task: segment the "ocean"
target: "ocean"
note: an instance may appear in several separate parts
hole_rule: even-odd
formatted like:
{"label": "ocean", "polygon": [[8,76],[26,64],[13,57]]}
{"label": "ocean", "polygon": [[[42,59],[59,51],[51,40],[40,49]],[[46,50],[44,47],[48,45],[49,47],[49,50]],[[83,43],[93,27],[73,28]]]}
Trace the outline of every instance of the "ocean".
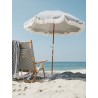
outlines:
{"label": "ocean", "polygon": [[[54,66],[53,69],[54,71],[58,71],[71,70],[84,69],[86,69],[86,62],[54,62]],[[46,62],[44,65],[46,71],[50,71],[51,69],[51,64],[53,63],[49,62]]]}

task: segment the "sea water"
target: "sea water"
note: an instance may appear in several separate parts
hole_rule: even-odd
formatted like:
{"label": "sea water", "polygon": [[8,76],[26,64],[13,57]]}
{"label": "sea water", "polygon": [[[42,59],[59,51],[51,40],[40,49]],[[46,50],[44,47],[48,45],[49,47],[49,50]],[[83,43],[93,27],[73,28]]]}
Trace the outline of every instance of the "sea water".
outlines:
{"label": "sea water", "polygon": [[[58,71],[71,70],[75,70],[82,69],[86,69],[86,62],[54,62],[53,69],[54,71]],[[51,69],[52,63],[50,62],[46,62],[44,65],[46,71],[50,71]]]}

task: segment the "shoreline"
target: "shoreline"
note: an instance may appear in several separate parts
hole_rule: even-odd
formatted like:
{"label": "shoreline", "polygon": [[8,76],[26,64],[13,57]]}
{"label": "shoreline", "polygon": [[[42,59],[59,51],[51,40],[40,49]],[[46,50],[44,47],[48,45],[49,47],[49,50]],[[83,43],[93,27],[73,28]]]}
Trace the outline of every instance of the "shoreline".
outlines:
{"label": "shoreline", "polygon": [[[65,72],[70,72],[77,73],[78,72],[82,74],[86,74],[86,69],[80,69],[78,70],[69,70],[57,71],[53,71],[53,75],[54,74],[60,73],[58,74]],[[47,77],[51,77],[51,71],[45,71],[45,73]],[[38,75],[41,76],[43,76],[43,72],[41,70]]]}
{"label": "shoreline", "polygon": [[[86,73],[86,69],[74,69],[72,70],[61,70],[61,71],[59,70],[55,71],[56,70],[52,71],[55,73],[60,73],[69,71],[74,73],[78,72],[82,73]],[[50,73],[51,73],[51,71],[44,71]]]}

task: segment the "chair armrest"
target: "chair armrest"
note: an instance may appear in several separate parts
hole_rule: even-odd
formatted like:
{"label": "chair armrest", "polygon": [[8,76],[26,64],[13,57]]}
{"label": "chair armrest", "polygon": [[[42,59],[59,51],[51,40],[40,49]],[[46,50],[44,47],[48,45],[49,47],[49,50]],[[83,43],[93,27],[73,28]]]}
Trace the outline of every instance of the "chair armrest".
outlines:
{"label": "chair armrest", "polygon": [[33,62],[36,64],[43,63],[49,60],[45,60],[43,61],[37,62]]}

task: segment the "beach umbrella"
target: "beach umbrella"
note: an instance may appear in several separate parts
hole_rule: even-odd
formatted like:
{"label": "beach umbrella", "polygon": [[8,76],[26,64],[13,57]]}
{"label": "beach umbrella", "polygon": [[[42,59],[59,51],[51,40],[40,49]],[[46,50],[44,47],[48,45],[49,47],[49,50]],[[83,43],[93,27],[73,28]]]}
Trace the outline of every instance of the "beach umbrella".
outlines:
{"label": "beach umbrella", "polygon": [[52,35],[52,62],[51,73],[53,76],[53,69],[54,53],[54,34],[59,35],[65,35],[78,33],[83,31],[84,27],[84,22],[73,16],[67,13],[60,11],[43,11],[36,15],[32,18],[26,22],[24,23],[24,27],[27,31],[32,32],[34,32],[38,34],[44,33],[42,34]]}

